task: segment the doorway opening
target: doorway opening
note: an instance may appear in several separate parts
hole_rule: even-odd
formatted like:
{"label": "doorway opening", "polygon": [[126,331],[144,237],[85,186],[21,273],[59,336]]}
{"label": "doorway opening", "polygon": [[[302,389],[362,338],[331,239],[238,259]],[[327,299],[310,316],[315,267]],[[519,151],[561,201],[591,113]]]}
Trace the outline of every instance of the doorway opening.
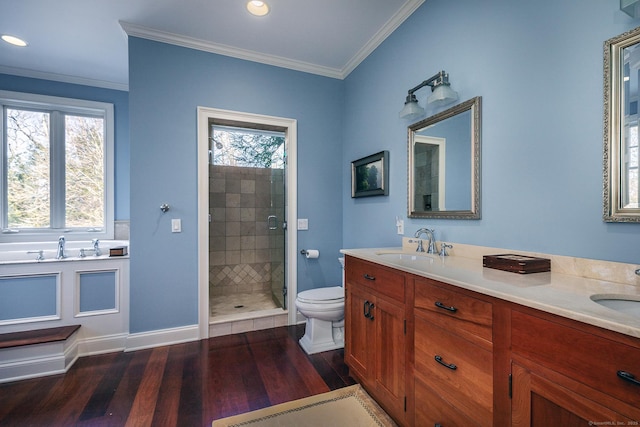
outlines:
{"label": "doorway opening", "polygon": [[209,214],[211,218],[209,225],[209,284],[210,314],[212,322],[231,315],[276,309],[287,309],[285,274],[285,242],[286,232],[285,209],[286,140],[284,131],[247,128],[245,124],[234,126],[217,124],[215,119],[210,119],[209,152]]}
{"label": "doorway opening", "polygon": [[201,338],[218,335],[268,327],[271,321],[276,326],[295,324],[295,310],[288,310],[293,304],[296,293],[296,238],[295,231],[289,233],[286,225],[295,220],[296,204],[295,165],[296,121],[292,120],[213,109],[198,108],[199,221],[199,321]]}

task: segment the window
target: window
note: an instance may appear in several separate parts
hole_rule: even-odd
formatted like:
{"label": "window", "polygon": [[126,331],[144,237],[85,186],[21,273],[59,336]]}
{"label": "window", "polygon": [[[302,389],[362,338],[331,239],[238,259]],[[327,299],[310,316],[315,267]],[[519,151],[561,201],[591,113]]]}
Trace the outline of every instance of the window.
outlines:
{"label": "window", "polygon": [[113,237],[113,104],[28,94],[0,91],[0,103],[3,115],[0,126],[2,163],[0,208],[0,241],[52,240],[63,234],[70,240]]}
{"label": "window", "polygon": [[285,160],[285,137],[284,132],[217,125],[213,125],[211,129],[210,153],[212,157],[211,164],[218,165],[263,168],[283,169]]}

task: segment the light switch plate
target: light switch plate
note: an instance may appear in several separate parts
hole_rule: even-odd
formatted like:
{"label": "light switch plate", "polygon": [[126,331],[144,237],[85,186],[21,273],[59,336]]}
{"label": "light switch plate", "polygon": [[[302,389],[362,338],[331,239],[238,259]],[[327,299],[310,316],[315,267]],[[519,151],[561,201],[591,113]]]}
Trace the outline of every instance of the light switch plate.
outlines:
{"label": "light switch plate", "polygon": [[308,219],[298,219],[297,222],[297,229],[300,230],[308,230]]}
{"label": "light switch plate", "polygon": [[180,233],[181,231],[181,219],[177,218],[179,219],[172,219],[171,222],[171,231],[174,233]]}

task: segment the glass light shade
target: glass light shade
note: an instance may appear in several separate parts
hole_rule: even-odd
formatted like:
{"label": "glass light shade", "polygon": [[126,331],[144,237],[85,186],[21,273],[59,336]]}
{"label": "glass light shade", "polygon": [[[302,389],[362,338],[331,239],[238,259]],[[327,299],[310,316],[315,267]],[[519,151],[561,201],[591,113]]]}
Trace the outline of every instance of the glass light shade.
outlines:
{"label": "glass light shade", "polygon": [[406,102],[402,110],[400,111],[399,116],[402,119],[408,119],[412,120],[425,114],[425,110],[415,101],[409,101],[411,102]]}
{"label": "glass light shade", "polygon": [[633,18],[636,18],[640,17],[640,0],[620,0],[620,10],[621,10]]}
{"label": "glass light shade", "polygon": [[457,100],[458,96],[457,92],[453,91],[450,86],[445,84],[440,85],[435,87],[432,93],[427,99],[427,104],[434,104],[435,106],[439,106],[448,104]]}

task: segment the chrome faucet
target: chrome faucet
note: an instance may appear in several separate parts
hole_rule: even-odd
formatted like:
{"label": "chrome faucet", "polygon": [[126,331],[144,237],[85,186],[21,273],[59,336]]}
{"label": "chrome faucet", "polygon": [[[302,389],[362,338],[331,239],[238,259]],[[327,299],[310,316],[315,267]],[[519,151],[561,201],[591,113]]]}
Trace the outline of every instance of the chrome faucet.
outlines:
{"label": "chrome faucet", "polygon": [[99,239],[92,239],[92,243],[91,241],[93,248],[94,256],[100,256],[102,253],[99,247]]}
{"label": "chrome faucet", "polygon": [[65,238],[64,236],[60,236],[58,242],[56,258],[58,259],[62,259],[66,258],[65,251]]}
{"label": "chrome faucet", "polygon": [[[433,233],[436,230],[424,228],[419,228],[414,235],[414,237],[419,239],[422,234],[426,234],[428,239],[428,244],[427,253],[436,254],[438,253],[436,246],[435,238]],[[422,244],[422,240],[419,240],[418,246],[416,250],[418,252],[425,252]]]}

